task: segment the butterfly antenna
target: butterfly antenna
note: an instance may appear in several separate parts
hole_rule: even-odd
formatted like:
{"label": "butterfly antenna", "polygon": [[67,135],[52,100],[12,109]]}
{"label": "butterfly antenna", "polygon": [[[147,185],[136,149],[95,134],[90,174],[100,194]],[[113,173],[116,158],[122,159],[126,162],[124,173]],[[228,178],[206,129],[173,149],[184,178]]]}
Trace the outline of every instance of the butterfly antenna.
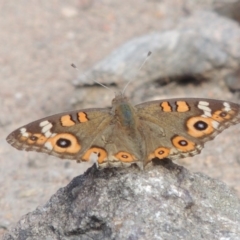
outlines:
{"label": "butterfly antenna", "polygon": [[[101,83],[88,77],[86,74],[82,73],[80,74],[82,74],[88,78],[89,79],[98,84],[107,89],[111,91],[114,91],[112,89]],[[76,70],[80,72],[79,68],[73,63],[72,62],[71,66],[76,69]]]}
{"label": "butterfly antenna", "polygon": [[[153,52],[149,51],[146,58],[145,58],[143,62],[139,68],[137,72],[139,72],[145,64],[149,57],[152,53]],[[122,92],[123,95],[125,91],[128,86],[133,80],[135,78],[132,78],[125,86]]]}

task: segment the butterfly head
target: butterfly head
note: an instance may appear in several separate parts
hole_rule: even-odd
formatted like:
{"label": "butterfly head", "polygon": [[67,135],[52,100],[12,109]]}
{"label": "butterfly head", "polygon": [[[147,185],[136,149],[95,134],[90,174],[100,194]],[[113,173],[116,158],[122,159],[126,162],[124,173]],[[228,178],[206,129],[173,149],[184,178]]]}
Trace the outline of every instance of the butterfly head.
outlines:
{"label": "butterfly head", "polygon": [[125,104],[129,104],[129,99],[121,92],[117,93],[116,93],[115,97],[112,101],[112,107],[115,108],[120,105]]}

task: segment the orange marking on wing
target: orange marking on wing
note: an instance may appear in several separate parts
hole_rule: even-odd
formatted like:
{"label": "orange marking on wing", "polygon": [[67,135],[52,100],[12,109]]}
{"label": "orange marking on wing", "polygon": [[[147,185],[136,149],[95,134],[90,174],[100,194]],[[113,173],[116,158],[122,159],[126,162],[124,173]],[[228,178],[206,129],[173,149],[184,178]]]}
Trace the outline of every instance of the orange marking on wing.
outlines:
{"label": "orange marking on wing", "polygon": [[180,112],[186,112],[190,110],[190,108],[188,104],[184,101],[177,101],[176,103],[177,107],[177,111]]}
{"label": "orange marking on wing", "polygon": [[50,138],[45,142],[48,143],[48,142],[53,146],[53,150],[59,153],[68,153],[73,154],[79,152],[81,148],[81,146],[78,141],[76,137],[74,135],[67,133],[61,133],[63,134],[58,134],[55,136]]}
{"label": "orange marking on wing", "polygon": [[91,154],[93,153],[98,154],[98,162],[99,164],[103,163],[105,158],[107,157],[107,153],[103,148],[93,147],[91,148],[85,152],[85,153],[81,159],[84,161],[89,161],[90,159]]}
{"label": "orange marking on wing", "polygon": [[[211,134],[215,130],[212,125],[212,121],[214,121],[210,118],[207,118],[199,116],[197,117],[193,117],[187,120],[186,125],[186,126],[188,129],[188,134],[194,137],[203,137],[203,136]],[[206,125],[205,129],[198,129],[197,124],[200,123],[201,123]]]}
{"label": "orange marking on wing", "polygon": [[20,136],[20,139],[19,140],[23,142],[27,141],[29,137],[24,136]]}
{"label": "orange marking on wing", "polygon": [[27,143],[30,144],[43,145],[47,140],[47,139],[44,135],[36,133],[34,134],[33,134],[29,137],[28,138]]}
{"label": "orange marking on wing", "polygon": [[163,102],[159,105],[161,106],[163,111],[166,112],[171,112],[172,110],[171,106],[170,106],[169,102]]}
{"label": "orange marking on wing", "polygon": [[84,112],[78,112],[78,118],[79,122],[84,123],[82,122],[86,122],[90,119],[87,118],[87,114]]}
{"label": "orange marking on wing", "polygon": [[165,147],[164,147],[160,147],[158,148],[152,153],[148,156],[148,159],[149,161],[156,157],[156,158],[163,159],[167,157],[168,155],[169,157],[170,149]]}
{"label": "orange marking on wing", "polygon": [[60,122],[61,120],[61,125],[65,127],[67,127],[75,125],[75,122],[72,120],[70,115],[65,115],[61,117]]}
{"label": "orange marking on wing", "polygon": [[29,132],[24,132],[24,136],[23,133],[20,133],[18,136],[20,141],[24,142],[28,140],[28,138],[33,134]]}
{"label": "orange marking on wing", "polygon": [[174,136],[176,137],[172,138],[172,143],[175,147],[183,152],[186,152],[191,151],[195,149],[195,145],[196,145],[195,143],[181,136]]}
{"label": "orange marking on wing", "polygon": [[118,152],[118,153],[114,155],[117,159],[123,162],[134,162],[136,160],[135,156],[130,154],[126,152]]}
{"label": "orange marking on wing", "polygon": [[160,159],[166,158],[169,154],[170,150],[169,148],[161,147],[157,148],[154,152],[155,156]]}
{"label": "orange marking on wing", "polygon": [[230,119],[233,118],[233,117],[236,113],[233,111],[232,110],[228,112],[220,110],[217,110],[219,111],[215,111],[212,115],[212,118],[215,120],[219,122],[222,122]]}

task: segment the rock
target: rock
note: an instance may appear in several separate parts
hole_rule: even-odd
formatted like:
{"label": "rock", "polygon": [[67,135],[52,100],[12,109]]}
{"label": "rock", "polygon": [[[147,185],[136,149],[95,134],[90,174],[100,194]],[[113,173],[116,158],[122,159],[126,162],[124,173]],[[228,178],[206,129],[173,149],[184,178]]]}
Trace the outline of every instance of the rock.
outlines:
{"label": "rock", "polygon": [[233,73],[231,73],[225,77],[225,81],[229,88],[230,89],[233,91],[239,91],[240,89],[240,68],[239,70]]}
{"label": "rock", "polygon": [[220,14],[227,17],[231,18],[239,22],[240,22],[240,10],[239,12],[240,5],[240,1],[238,0],[234,0],[230,1],[216,1],[214,5],[213,6],[213,10],[214,10]]}
{"label": "rock", "polygon": [[143,171],[134,166],[124,169],[106,169],[99,171],[93,166],[83,175],[76,177],[65,187],[58,190],[45,205],[26,215],[4,236],[3,240],[24,239],[34,240],[39,239],[63,239],[67,240],[80,239],[84,240],[93,239],[187,239],[240,239],[240,202],[234,192],[228,188],[225,184],[199,173],[190,173],[185,169],[167,161],[163,161],[158,164],[154,164]]}
{"label": "rock", "polygon": [[[236,71],[239,67],[240,63],[240,46],[239,42],[240,36],[240,29],[238,24],[232,20],[211,12],[201,11],[181,20],[176,28],[171,30],[159,33],[154,33],[133,39],[117,49],[111,54],[103,60],[98,63],[73,82],[75,86],[91,85],[95,83],[91,79],[98,81],[107,85],[116,84],[120,84],[124,85],[131,80],[136,80],[131,84],[142,85],[147,82],[157,80],[163,83],[168,79],[173,79],[177,80],[186,76],[195,76],[206,79],[224,79],[225,76]],[[139,66],[144,62],[149,51],[153,52],[140,71]],[[135,85],[133,89],[138,88]]]}

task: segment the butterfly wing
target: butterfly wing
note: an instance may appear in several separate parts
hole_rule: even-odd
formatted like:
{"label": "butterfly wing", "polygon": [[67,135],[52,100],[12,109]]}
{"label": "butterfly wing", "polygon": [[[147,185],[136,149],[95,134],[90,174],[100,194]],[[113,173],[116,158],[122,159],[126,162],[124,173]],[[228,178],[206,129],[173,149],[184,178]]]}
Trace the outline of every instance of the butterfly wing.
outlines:
{"label": "butterfly wing", "polygon": [[123,128],[116,123],[116,120],[110,109],[105,108],[101,109],[89,109],[64,113],[59,114],[44,118],[24,126],[12,132],[6,139],[8,143],[19,150],[43,152],[64,159],[74,159],[79,162],[84,161],[97,161],[101,168],[107,167],[128,166],[140,160],[142,158],[138,154],[134,154],[135,150],[134,139],[126,135]]}
{"label": "butterfly wing", "polygon": [[205,142],[212,139],[222,131],[230,126],[240,122],[240,105],[233,103],[224,101],[208,99],[198,99],[190,98],[188,99],[169,99],[158,101],[154,101],[136,105],[137,110],[140,121],[141,131],[146,131],[152,134],[144,134],[143,133],[146,145],[146,160],[147,162],[156,157],[160,159],[167,158],[173,159],[186,157],[195,155],[200,153],[203,147]]}
{"label": "butterfly wing", "polygon": [[[113,109],[89,109],[59,114],[44,118],[17,129],[8,136],[7,140],[11,145],[20,150],[44,152],[61,158],[74,159],[78,161],[84,161],[97,160],[101,167],[116,166],[128,166],[135,162],[141,167],[143,167],[143,159],[145,159],[145,164],[155,157],[162,159],[167,158],[173,159],[190,156],[200,153],[205,142],[212,139],[218,134],[226,128],[240,122],[240,105],[228,102],[208,99],[171,99],[144,103],[135,106],[134,114],[124,110],[119,116],[114,115]],[[138,118],[137,125],[132,126],[133,129],[127,129],[119,122],[119,117],[126,117],[129,121],[129,117]],[[124,98],[119,98],[121,107]],[[129,110],[132,106],[127,103],[127,107]]]}
{"label": "butterfly wing", "polygon": [[101,109],[89,109],[58,114],[38,120],[22,127],[12,132],[6,139],[12,146],[20,150],[43,152],[62,158],[81,160],[84,152],[92,146],[92,144],[99,135],[109,124],[112,118],[110,113],[110,109],[105,108]]}

